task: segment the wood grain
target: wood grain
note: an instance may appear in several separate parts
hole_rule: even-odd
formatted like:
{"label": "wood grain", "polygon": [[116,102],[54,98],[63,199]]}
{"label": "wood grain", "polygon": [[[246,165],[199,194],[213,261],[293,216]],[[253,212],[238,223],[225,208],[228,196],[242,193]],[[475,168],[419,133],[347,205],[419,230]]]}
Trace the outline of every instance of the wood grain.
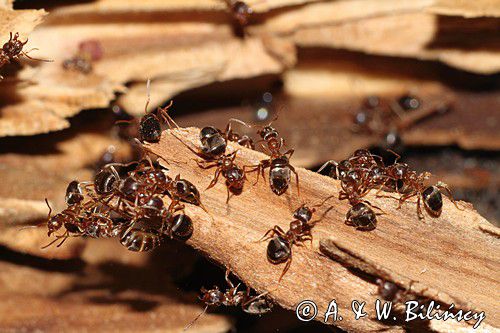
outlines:
{"label": "wood grain", "polygon": [[[495,326],[499,315],[494,306],[498,296],[498,272],[500,267],[498,255],[498,239],[480,230],[480,226],[490,224],[467,204],[459,203],[464,210],[458,210],[449,200],[445,200],[441,217],[418,221],[415,203],[408,203],[398,210],[396,200],[389,198],[376,198],[374,194],[367,195],[370,202],[384,210],[386,214],[379,217],[379,225],[375,231],[367,233],[356,231],[343,223],[349,204],[333,199],[327,204],[333,206],[313,231],[313,245],[293,249],[294,258],[290,269],[280,284],[276,283],[283,267],[270,264],[266,259],[266,243],[255,242],[270,228],[277,224],[286,229],[292,218],[292,212],[303,202],[314,204],[331,195],[338,196],[339,182],[298,167],[301,184],[301,198],[297,197],[294,181],[287,193],[280,197],[275,196],[263,180],[254,186],[255,177],[251,174],[242,195],[234,196],[226,206],[226,189],[223,181],[208,191],[202,191],[202,201],[209,211],[210,216],[197,207],[189,207],[187,211],[194,218],[195,232],[187,243],[233,271],[247,284],[259,291],[268,291],[273,299],[285,308],[292,309],[303,299],[313,299],[319,307],[319,319],[331,300],[336,299],[344,320],[335,324],[349,331],[402,330],[401,326],[389,326],[375,320],[373,312],[364,320],[354,320],[350,308],[351,300],[363,300],[371,304],[375,301],[376,285],[354,274],[341,263],[331,260],[319,252],[319,240],[334,238],[349,248],[372,258],[377,266],[386,267],[416,282],[412,292],[445,302],[454,301],[460,307],[471,307],[488,312],[488,324]],[[165,132],[160,143],[146,147],[169,162],[163,162],[173,175],[180,174],[202,189],[211,181],[214,170],[202,170],[195,163],[193,154],[179,140]],[[265,158],[263,154],[230,144],[228,150],[238,150],[238,164],[253,165]],[[188,128],[174,133],[191,146],[197,147],[197,128]],[[419,274],[426,266],[428,274]],[[411,243],[411,252],[405,249]]]}

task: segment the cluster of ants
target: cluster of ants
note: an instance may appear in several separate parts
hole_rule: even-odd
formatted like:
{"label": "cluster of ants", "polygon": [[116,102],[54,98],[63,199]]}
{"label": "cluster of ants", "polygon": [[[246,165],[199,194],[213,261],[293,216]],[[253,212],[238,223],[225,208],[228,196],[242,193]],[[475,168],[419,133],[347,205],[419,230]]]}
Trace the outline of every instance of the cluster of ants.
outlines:
{"label": "cluster of ants", "polygon": [[[48,246],[60,240],[59,247],[69,237],[87,236],[96,238],[103,237],[119,237],[121,244],[131,251],[148,251],[158,247],[166,237],[183,240],[189,238],[193,231],[192,219],[183,212],[185,203],[202,206],[199,193],[195,186],[187,180],[183,179],[178,175],[174,178],[170,177],[167,170],[158,164],[147,158],[140,161],[127,164],[115,163],[106,164],[95,176],[93,181],[85,182],[71,181],[67,188],[65,199],[68,208],[51,217],[51,210],[49,205],[48,234],[49,236],[63,229],[63,233],[57,236]],[[163,202],[169,200],[168,206]]]}
{"label": "cluster of ants", "polygon": [[373,188],[377,190],[377,197],[382,190],[389,192],[396,192],[400,195],[398,209],[408,198],[417,197],[417,214],[419,219],[423,219],[422,204],[431,216],[436,217],[441,214],[443,203],[440,189],[444,189],[449,195],[456,207],[460,209],[453,199],[450,189],[442,182],[429,186],[424,185],[430,176],[428,172],[419,173],[411,169],[408,164],[398,162],[400,156],[394,153],[397,157],[395,163],[388,166],[385,166],[382,158],[364,149],[358,149],[349,158],[338,162],[332,160],[325,163],[318,171],[319,172],[330,166],[328,176],[341,181],[341,190],[339,194],[339,200],[347,200],[351,206],[346,215],[345,223],[353,226],[359,230],[367,231],[375,229],[377,224],[376,216],[382,214],[373,212],[372,207],[382,212],[380,208],[373,205],[364,198]]}
{"label": "cluster of ants", "polygon": [[[145,156],[138,162],[105,164],[90,182],[71,182],[67,188],[66,197],[67,208],[60,213],[48,219],[49,236],[63,229],[63,233],[57,236],[53,243],[61,239],[59,246],[69,237],[79,236],[100,237],[118,237],[122,245],[133,251],[148,251],[158,247],[167,237],[186,241],[193,233],[192,219],[184,213],[185,203],[199,206],[207,212],[200,200],[200,194],[195,185],[177,175],[173,178],[169,175],[169,171],[151,158],[142,142],[153,143],[159,142],[163,133],[163,125],[182,130],[167,113],[171,104],[147,113],[140,119],[138,127],[138,142]],[[247,174],[253,172],[265,179],[267,174],[271,191],[279,197],[288,190],[294,173],[298,192],[300,196],[299,178],[295,168],[289,163],[294,149],[285,150],[285,141],[271,123],[264,125],[248,124],[238,119],[230,119],[224,131],[208,125],[199,131],[199,146],[192,147],[173,132],[169,132],[198,157],[197,164],[202,169],[215,169],[214,176],[206,190],[216,185],[222,176],[226,182],[228,204],[232,194],[236,195],[242,192]],[[379,209],[363,198],[372,189],[395,191],[400,194],[399,205],[417,195],[417,213],[419,218],[423,218],[421,202],[432,216],[439,216],[442,206],[441,188],[449,191],[445,184],[439,183],[433,186],[424,185],[430,174],[426,172],[419,174],[404,163],[397,162],[385,167],[381,157],[362,149],[357,151],[349,158],[339,162],[329,161],[320,168],[319,172],[330,166],[328,176],[341,181],[340,200],[347,200],[351,206],[344,221],[360,230],[372,230],[377,226],[376,215],[372,208]],[[278,281],[286,274],[292,262],[292,247],[312,240],[311,230],[319,220],[312,221],[313,214],[334,195],[315,205],[303,204],[295,210],[288,231],[277,225],[266,232],[260,241],[268,240],[267,257],[269,262],[276,265],[286,263]],[[269,312],[272,306],[263,294],[251,296],[250,290],[242,291],[230,281],[228,271],[225,278],[230,288],[222,292],[217,286],[210,290],[202,289],[201,300],[208,306],[241,306],[245,312],[259,314]],[[236,161],[238,150],[228,151],[229,141],[250,149],[260,146],[268,156],[256,165],[238,165]],[[238,134],[233,128],[235,123],[256,129],[259,140],[255,141],[250,136]]]}
{"label": "cluster of ants", "polygon": [[359,133],[364,133],[383,138],[387,147],[396,147],[400,142],[400,134],[414,123],[432,115],[446,113],[452,107],[447,103],[438,106],[423,108],[423,101],[418,97],[411,94],[404,94],[393,100],[389,99],[383,99],[376,96],[371,96],[365,99],[360,107],[353,116],[353,131]]}

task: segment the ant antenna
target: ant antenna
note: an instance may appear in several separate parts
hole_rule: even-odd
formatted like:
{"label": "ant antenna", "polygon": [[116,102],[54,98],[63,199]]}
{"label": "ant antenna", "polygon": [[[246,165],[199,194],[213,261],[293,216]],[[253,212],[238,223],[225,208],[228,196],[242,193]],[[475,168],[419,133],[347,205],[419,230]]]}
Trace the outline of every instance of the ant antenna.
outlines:
{"label": "ant antenna", "polygon": [[324,199],[319,203],[312,206],[313,207],[318,207],[318,208],[325,204],[328,200],[334,197],[335,197],[335,195],[331,195],[329,196]]}
{"label": "ant antenna", "polygon": [[187,331],[201,316],[205,314],[208,308],[208,305],[206,305],[203,311],[194,318],[183,330],[183,331]]}
{"label": "ant antenna", "polygon": [[148,78],[146,85],[147,99],[145,106],[145,112],[147,115],[147,110],[150,102],[151,88],[151,79]]}
{"label": "ant antenna", "polygon": [[47,198],[43,199],[45,200],[45,202],[49,209],[48,218],[49,220],[51,216],[52,209],[49,203]]}

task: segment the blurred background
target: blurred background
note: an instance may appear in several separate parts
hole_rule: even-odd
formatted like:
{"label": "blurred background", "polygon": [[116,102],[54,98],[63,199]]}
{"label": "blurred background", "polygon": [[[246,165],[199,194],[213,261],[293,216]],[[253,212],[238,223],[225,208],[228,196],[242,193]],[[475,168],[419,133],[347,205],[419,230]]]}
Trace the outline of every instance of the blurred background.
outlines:
{"label": "blurred background", "polygon": [[[432,172],[431,182],[444,181],[452,188],[455,199],[470,201],[483,216],[497,226],[500,220],[499,202],[500,96],[500,7],[499,1],[411,0],[249,0],[244,3],[230,0],[170,0],[22,1],[0,0],[0,44],[8,42],[10,33],[19,32],[26,54],[0,68],[0,204],[0,331],[41,330],[51,331],[86,330],[180,331],[204,309],[196,299],[201,286],[224,285],[224,270],[183,244],[168,244],[151,253],[131,253],[114,241],[73,239],[58,248],[39,249],[48,243],[45,228],[21,228],[38,224],[46,220],[48,209],[43,198],[48,198],[56,212],[63,209],[65,188],[72,179],[89,180],[100,166],[111,161],[124,162],[136,158],[136,152],[129,142],[135,133],[137,117],[144,115],[147,96],[146,80],[151,79],[149,111],[174,100],[170,113],[180,126],[214,126],[223,129],[232,116],[250,123],[274,123],[290,148],[296,149],[291,164],[316,170],[328,160],[343,160],[358,148],[367,148],[393,162],[395,150],[415,170]],[[245,315],[238,308],[212,310],[189,329],[193,332],[260,331],[317,332],[333,330],[318,323],[299,324],[293,313],[278,309],[261,318]],[[129,125],[114,125],[119,120],[131,121]]]}

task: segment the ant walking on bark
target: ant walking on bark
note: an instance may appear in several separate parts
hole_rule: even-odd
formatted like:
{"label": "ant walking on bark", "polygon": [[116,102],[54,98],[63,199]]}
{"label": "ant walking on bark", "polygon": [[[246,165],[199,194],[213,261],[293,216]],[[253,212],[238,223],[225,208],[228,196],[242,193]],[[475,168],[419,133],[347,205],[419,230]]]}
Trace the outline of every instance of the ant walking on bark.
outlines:
{"label": "ant walking on bark", "polygon": [[311,232],[312,228],[327,214],[331,207],[326,210],[318,220],[311,221],[313,215],[316,211],[316,208],[320,207],[333,196],[329,196],[320,203],[310,207],[305,204],[296,209],[293,215],[294,219],[289,225],[289,229],[285,232],[280,226],[276,225],[271,229],[270,228],[258,242],[270,239],[267,248],[267,258],[269,262],[276,265],[287,262],[278,280],[279,283],[290,267],[292,262],[292,249],[293,245],[302,246],[305,241],[309,241],[312,243],[313,238]]}
{"label": "ant walking on bark", "polygon": [[252,166],[250,172],[257,172],[257,183],[260,175],[265,179],[265,169],[269,168],[269,182],[271,190],[278,196],[286,192],[289,186],[291,178],[291,173],[295,174],[298,195],[300,196],[300,190],[298,174],[295,169],[290,163],[290,159],[294,152],[294,149],[290,149],[283,153],[280,151],[285,145],[285,140],[281,137],[276,129],[271,126],[273,121],[277,119],[276,116],[269,124],[264,126],[252,125],[240,122],[250,128],[255,127],[259,128],[257,133],[262,139],[258,141],[265,153],[269,155],[269,159],[261,160],[258,165]]}

